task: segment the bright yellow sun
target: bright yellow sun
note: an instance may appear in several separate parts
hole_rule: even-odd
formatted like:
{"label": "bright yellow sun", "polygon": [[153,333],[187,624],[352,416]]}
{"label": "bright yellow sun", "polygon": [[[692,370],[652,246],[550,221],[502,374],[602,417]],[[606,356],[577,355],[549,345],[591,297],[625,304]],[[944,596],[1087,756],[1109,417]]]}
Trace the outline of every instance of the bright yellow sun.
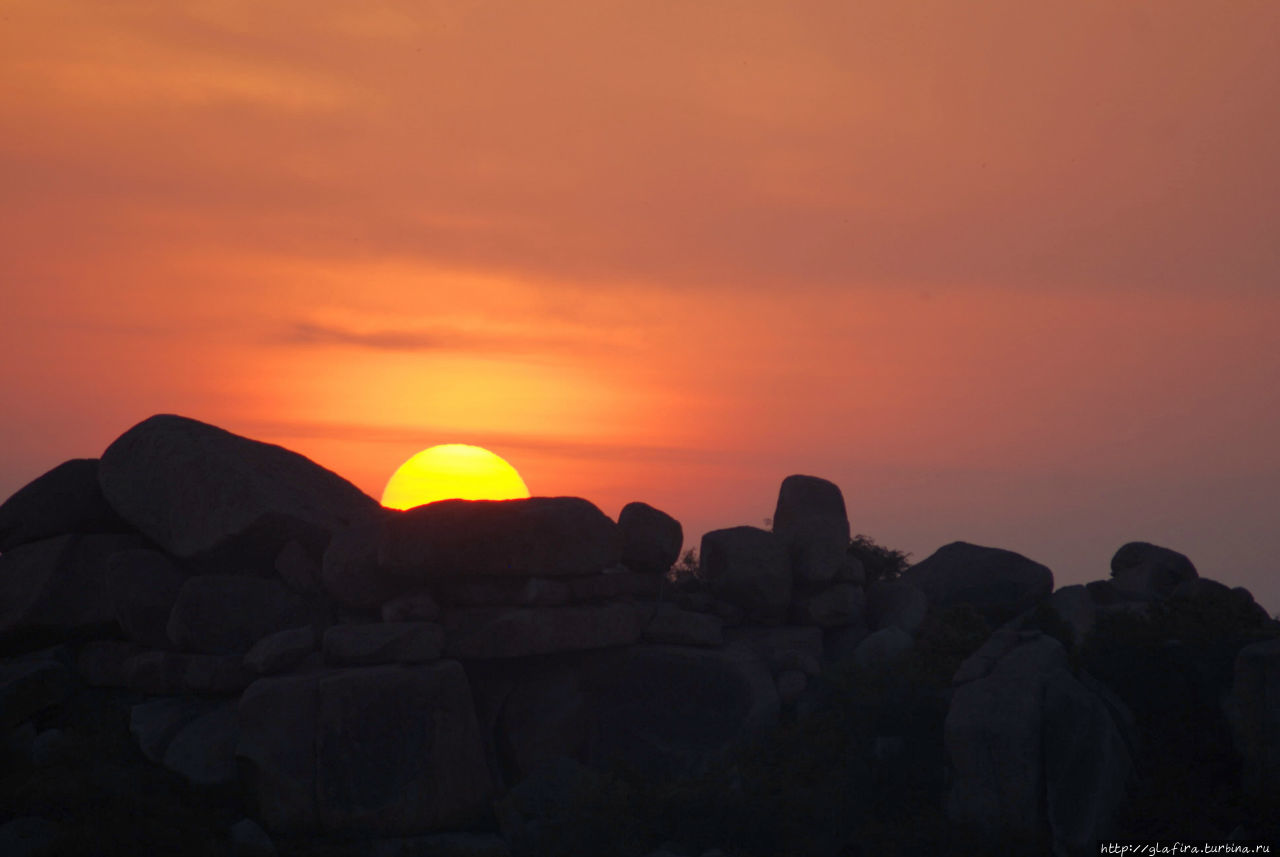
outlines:
{"label": "bright yellow sun", "polygon": [[382,506],[402,510],[445,499],[496,500],[527,498],[530,493],[519,473],[501,457],[481,447],[463,444],[444,444],[431,447],[414,455],[398,468],[388,481],[382,497]]}

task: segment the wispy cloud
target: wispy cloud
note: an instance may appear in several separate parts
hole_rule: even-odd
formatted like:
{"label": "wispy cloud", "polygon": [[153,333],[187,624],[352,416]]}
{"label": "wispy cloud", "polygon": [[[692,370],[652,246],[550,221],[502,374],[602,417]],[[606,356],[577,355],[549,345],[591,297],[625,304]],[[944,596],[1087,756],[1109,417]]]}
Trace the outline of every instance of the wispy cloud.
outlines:
{"label": "wispy cloud", "polygon": [[558,352],[583,344],[568,337],[529,336],[525,334],[467,330],[447,327],[394,329],[388,328],[358,329],[306,321],[292,322],[280,333],[279,342],[302,346],[344,346],[381,351],[480,353],[507,356],[535,356]]}

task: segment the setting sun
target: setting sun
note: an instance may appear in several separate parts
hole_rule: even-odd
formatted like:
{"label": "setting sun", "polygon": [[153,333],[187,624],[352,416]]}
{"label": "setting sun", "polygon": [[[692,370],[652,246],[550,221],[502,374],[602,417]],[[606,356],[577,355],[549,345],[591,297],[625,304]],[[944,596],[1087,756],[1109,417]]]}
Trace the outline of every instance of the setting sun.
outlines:
{"label": "setting sun", "polygon": [[516,499],[530,497],[530,492],[516,469],[501,457],[481,447],[463,444],[445,444],[431,447],[414,455],[398,468],[388,481],[382,497],[382,505],[389,508],[406,509],[445,499],[492,500]]}

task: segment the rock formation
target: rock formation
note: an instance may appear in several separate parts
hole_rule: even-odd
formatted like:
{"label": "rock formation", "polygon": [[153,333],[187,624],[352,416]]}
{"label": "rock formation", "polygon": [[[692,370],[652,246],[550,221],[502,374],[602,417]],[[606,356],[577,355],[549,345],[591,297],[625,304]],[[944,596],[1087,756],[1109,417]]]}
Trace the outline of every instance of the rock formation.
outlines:
{"label": "rock formation", "polygon": [[[833,483],[810,476],[788,476],[779,490],[772,531],[737,526],[705,534],[698,567],[673,569],[684,540],[679,521],[645,503],[628,504],[616,522],[581,497],[439,502],[405,512],[383,509],[349,483],[296,453],[177,416],[157,416],[129,430],[97,459],[78,459],[57,467],[0,504],[0,728],[12,765],[1,796],[21,806],[0,833],[70,849],[94,802],[44,818],[27,788],[104,753],[149,795],[178,790],[192,801],[229,801],[226,820],[202,822],[212,850],[244,852],[517,854],[566,849],[565,841],[683,853],[702,851],[663,840],[617,845],[645,827],[632,817],[593,829],[602,801],[639,813],[625,776],[692,795],[701,787],[738,822],[684,829],[701,847],[751,855],[771,840],[734,831],[784,822],[749,802],[789,764],[837,784],[804,805],[847,801],[847,824],[779,843],[781,850],[832,854],[886,828],[864,824],[871,777],[914,778],[911,794],[931,793],[933,823],[992,848],[1013,842],[1076,856],[1125,823],[1126,802],[1141,799],[1144,708],[1127,691],[1116,650],[1155,658],[1148,637],[1194,630],[1229,615],[1237,633],[1202,658],[1203,722],[1229,727],[1245,764],[1243,793],[1264,801],[1280,780],[1274,624],[1246,593],[1200,577],[1186,556],[1134,542],[1117,552],[1111,579],[1054,590],[1050,569],[1009,551],[953,542],[896,578],[868,582],[851,554],[845,498]],[[806,729],[821,737],[781,756],[766,748]],[[885,704],[865,736],[854,710]],[[799,800],[796,794],[771,792],[768,802]]]}

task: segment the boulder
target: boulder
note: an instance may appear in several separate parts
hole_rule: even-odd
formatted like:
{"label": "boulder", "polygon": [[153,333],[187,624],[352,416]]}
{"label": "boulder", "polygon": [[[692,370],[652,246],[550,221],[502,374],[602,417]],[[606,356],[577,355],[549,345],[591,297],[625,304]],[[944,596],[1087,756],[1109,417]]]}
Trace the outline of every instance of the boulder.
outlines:
{"label": "boulder", "polygon": [[850,529],[844,499],[838,486],[827,480],[812,476],[792,475],[784,479],[781,485],[771,527],[788,552],[794,577],[799,582],[820,583],[834,580],[840,570],[848,561],[847,553],[850,542]]}
{"label": "boulder", "polygon": [[1096,620],[1098,609],[1088,589],[1084,585],[1076,584],[1057,589],[1046,602],[1047,606],[1072,629],[1074,640],[1078,645],[1091,632]]}
{"label": "boulder", "polygon": [[368,836],[392,836],[468,827],[486,813],[492,790],[466,676],[458,662],[443,661],[428,665],[375,667],[260,679],[240,699],[238,752],[251,799],[268,829],[277,832],[359,833]]}
{"label": "boulder", "polygon": [[475,689],[479,716],[488,733],[495,768],[507,783],[517,783],[542,762],[563,754],[600,771],[619,764],[637,772],[658,777],[696,770],[712,759],[777,724],[778,696],[768,663],[747,647],[702,648],[660,645],[642,645],[534,660],[475,662],[468,667]]}
{"label": "boulder", "polygon": [[179,591],[187,578],[166,555],[153,550],[137,549],[118,552],[108,559],[106,575],[106,587],[112,609],[120,627],[128,637],[143,645],[154,648],[169,648],[171,644],[167,632],[168,620]]}
{"label": "boulder", "polygon": [[657,597],[662,590],[664,578],[660,575],[614,569],[599,574],[564,579],[569,589],[572,601],[577,602],[585,602],[623,598],[652,599]]}
{"label": "boulder", "polygon": [[866,622],[868,629],[874,631],[893,626],[913,635],[923,622],[928,609],[928,602],[923,592],[917,587],[905,580],[879,580],[868,586],[866,592]]}
{"label": "boulder", "polygon": [[311,626],[300,626],[270,634],[256,642],[245,655],[243,661],[245,668],[256,675],[271,675],[290,670],[316,650],[318,640],[315,628]]}
{"label": "boulder", "polygon": [[775,681],[780,703],[784,705],[792,705],[801,697],[808,685],[808,676],[802,670],[784,670],[776,676]]}
{"label": "boulder", "polygon": [[59,465],[21,488],[0,506],[0,553],[8,552],[19,546],[67,534],[127,532],[130,528],[114,511],[104,498],[98,482],[98,459],[74,459]]}
{"label": "boulder", "polygon": [[991,622],[1000,623],[1029,609],[1053,592],[1053,574],[1047,567],[1011,551],[974,545],[962,542],[955,542],[941,547],[933,554],[904,573],[903,580],[916,586],[924,593],[930,605],[936,608],[944,608],[960,604],[970,604]]}
{"label": "boulder", "polygon": [[175,696],[161,696],[133,705],[130,710],[130,731],[144,756],[153,763],[162,764],[166,751],[173,739],[184,726],[212,711],[218,705],[207,701]]}
{"label": "boulder", "polygon": [[956,687],[944,727],[946,747],[955,774],[946,804],[947,814],[954,821],[972,826],[993,842],[1021,843],[1024,847],[1042,837],[1044,780],[1041,756],[1043,744],[1043,697],[1050,674],[1067,669],[1066,653],[1055,639],[1038,634],[1027,640],[1018,642],[981,677]]}
{"label": "boulder", "polygon": [[669,604],[662,604],[658,608],[644,629],[643,638],[650,642],[682,645],[703,646],[719,646],[724,642],[723,621],[714,615],[684,610]]}
{"label": "boulder", "polygon": [[846,626],[862,622],[865,605],[865,594],[862,588],[852,583],[836,583],[817,590],[801,591],[794,593],[791,608],[791,621],[796,624],[817,626],[826,628]]}
{"label": "boulder", "polygon": [[378,511],[379,505],[352,484],[301,455],[278,446],[255,441],[197,421],[174,415],[157,415],[137,424],[112,443],[102,456],[98,474],[104,496],[118,514],[168,552],[179,557],[216,555],[271,569],[283,546],[296,539],[317,554],[330,534]]}
{"label": "boulder", "polygon": [[231,826],[228,837],[231,845],[231,852],[234,857],[276,857],[278,852],[273,841],[263,828],[250,818],[243,818]]}
{"label": "boulder", "polygon": [[317,593],[323,590],[321,575],[321,562],[311,555],[305,547],[297,540],[290,540],[281,549],[274,561],[274,571],[290,588],[303,593]]}
{"label": "boulder", "polygon": [[97,535],[68,535],[22,545],[0,555],[0,640],[43,642],[82,637],[97,633],[108,637],[116,630],[116,619],[106,588],[107,559],[114,553],[142,546],[144,541],[133,534],[102,534]]}
{"label": "boulder", "polygon": [[77,683],[74,675],[55,651],[47,651],[0,665],[0,733],[9,730],[39,713],[62,702],[72,694]]}
{"label": "boulder", "polygon": [[407,664],[432,662],[440,658],[444,640],[444,629],[438,624],[420,622],[399,623],[343,624],[326,629],[323,639],[323,651],[326,662],[336,665]]}
{"label": "boulder", "polygon": [[413,587],[405,581],[392,575],[380,565],[378,557],[379,545],[384,524],[381,519],[371,518],[335,533],[324,552],[321,570],[322,589],[344,606],[356,609],[377,609],[384,603],[404,593]]}
{"label": "boulder", "polygon": [[1232,688],[1223,705],[1236,748],[1244,761],[1243,779],[1247,792],[1255,796],[1280,794],[1280,705],[1275,701],[1280,700],[1280,638],[1243,646],[1236,655]]}
{"label": "boulder", "polygon": [[778,622],[786,617],[791,599],[792,579],[789,559],[784,545],[774,533],[748,526],[710,531],[702,537],[700,551],[700,575],[708,584],[713,595],[743,608],[748,617],[767,622]]}
{"label": "boulder", "polygon": [[946,805],[948,817],[977,831],[991,844],[1006,849],[1034,849],[1047,841],[1057,857],[1096,853],[1098,839],[1108,834],[1111,819],[1122,800],[1133,768],[1126,742],[1111,713],[1112,703],[1071,675],[1065,650],[1057,640],[1036,631],[999,630],[958,672],[951,703],[943,731],[954,774]]}
{"label": "boulder", "polygon": [[428,590],[421,590],[395,598],[383,603],[380,613],[384,622],[422,621],[427,622],[437,621],[441,615],[441,610],[436,600]]}
{"label": "boulder", "polygon": [[818,675],[821,671],[821,663],[824,653],[824,633],[822,629],[809,626],[774,626],[770,627],[742,627],[726,631],[727,647],[742,659],[758,661],[766,665],[772,675],[791,669],[798,669],[809,675]]}
{"label": "boulder", "polygon": [[683,530],[679,520],[643,502],[633,502],[626,505],[619,514],[618,523],[622,545],[622,564],[632,571],[647,574],[663,575],[676,563],[683,543]]}
{"label": "boulder", "polygon": [[860,668],[866,670],[877,670],[889,668],[907,654],[914,644],[914,638],[908,633],[893,624],[870,634],[859,643],[853,654],[853,661]]}
{"label": "boulder", "polygon": [[1043,704],[1043,756],[1047,820],[1056,857],[1084,857],[1098,853],[1098,840],[1111,832],[1115,812],[1124,799],[1133,773],[1133,763],[1128,747],[1105,702],[1065,670],[1052,672],[1045,686]]}
{"label": "boulder", "polygon": [[152,650],[144,650],[129,658],[124,665],[124,687],[150,694],[168,694],[189,693],[226,695],[237,693],[248,685],[253,676],[244,668],[241,657],[234,655],[193,654],[180,652]]}
{"label": "boulder", "polygon": [[422,583],[446,577],[512,576],[517,577],[556,577],[594,574],[619,563],[620,541],[617,525],[588,500],[571,497],[535,497],[524,499],[497,501],[446,500],[432,503],[389,516],[380,546],[379,563],[406,579]]}
{"label": "boulder", "polygon": [[545,578],[512,578],[454,579],[441,581],[436,588],[441,600],[451,606],[464,607],[507,606],[558,606],[568,603],[572,597],[568,584],[561,580]]}
{"label": "boulder", "polygon": [[638,642],[648,619],[648,611],[630,603],[539,608],[483,608],[451,610],[445,614],[446,638],[445,650],[449,657],[464,659],[508,658],[620,646]]}
{"label": "boulder", "polygon": [[7,819],[0,827],[0,853],[10,857],[36,857],[53,853],[62,831],[58,825],[46,818],[37,816],[21,816]]}
{"label": "boulder", "polygon": [[128,686],[127,667],[132,658],[147,650],[136,643],[117,640],[90,641],[82,647],[77,658],[76,669],[81,678],[91,687],[115,687],[120,688]]}
{"label": "boulder", "polygon": [[1111,559],[1111,576],[1116,587],[1131,596],[1153,600],[1162,599],[1170,595],[1180,583],[1198,577],[1197,570],[1186,556],[1170,549],[1144,542],[1131,542],[1122,546]]}
{"label": "boulder", "polygon": [[168,636],[173,643],[184,650],[213,654],[245,654],[258,640],[277,631],[315,623],[319,618],[317,606],[276,580],[238,575],[212,574],[191,577],[183,583],[169,617]]}
{"label": "boulder", "polygon": [[236,781],[237,771],[235,754],[238,736],[237,721],[237,705],[234,700],[221,704],[181,726],[166,747],[162,761],[164,767],[180,775],[190,783],[199,786],[228,785]]}

